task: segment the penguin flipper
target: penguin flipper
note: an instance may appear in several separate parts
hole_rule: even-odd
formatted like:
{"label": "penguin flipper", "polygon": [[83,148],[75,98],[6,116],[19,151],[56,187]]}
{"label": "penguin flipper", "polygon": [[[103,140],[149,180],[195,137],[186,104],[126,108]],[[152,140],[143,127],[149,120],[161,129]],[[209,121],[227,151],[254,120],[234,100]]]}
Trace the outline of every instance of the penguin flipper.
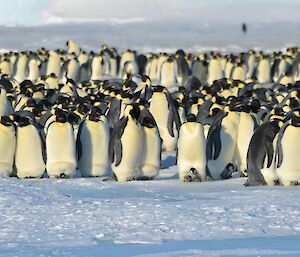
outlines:
{"label": "penguin flipper", "polygon": [[109,154],[111,163],[113,163],[115,160],[115,166],[118,166],[120,163],[122,159],[122,147],[121,138],[123,134],[128,121],[128,117],[123,117],[114,129],[112,133],[109,145]]}
{"label": "penguin flipper", "polygon": [[78,131],[76,142],[76,146],[77,160],[78,162],[81,158],[82,154],[82,144],[80,138],[82,130],[82,126],[84,122],[81,122],[79,126]]}
{"label": "penguin flipper", "polygon": [[283,161],[283,154],[281,141],[283,137],[284,133],[286,129],[289,125],[289,123],[286,123],[280,130],[278,135],[277,144],[277,168],[281,168],[280,167]]}

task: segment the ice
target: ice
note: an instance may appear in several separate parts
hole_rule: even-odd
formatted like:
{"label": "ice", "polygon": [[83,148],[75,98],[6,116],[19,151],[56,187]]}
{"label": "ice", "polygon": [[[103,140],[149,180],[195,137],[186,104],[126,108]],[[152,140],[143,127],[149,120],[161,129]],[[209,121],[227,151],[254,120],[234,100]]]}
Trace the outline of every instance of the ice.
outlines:
{"label": "ice", "polygon": [[300,188],[296,187],[286,188],[277,186],[273,187],[260,187],[244,188],[245,178],[237,178],[229,180],[197,183],[179,183],[175,161],[175,153],[164,153],[162,164],[164,166],[159,177],[153,181],[137,181],[125,183],[111,182],[104,182],[99,178],[78,178],[66,180],[52,180],[48,179],[22,180],[14,178],[0,178],[0,255],[5,256],[119,256],[174,256],[298,256],[300,252],[300,237],[299,202],[297,198]]}

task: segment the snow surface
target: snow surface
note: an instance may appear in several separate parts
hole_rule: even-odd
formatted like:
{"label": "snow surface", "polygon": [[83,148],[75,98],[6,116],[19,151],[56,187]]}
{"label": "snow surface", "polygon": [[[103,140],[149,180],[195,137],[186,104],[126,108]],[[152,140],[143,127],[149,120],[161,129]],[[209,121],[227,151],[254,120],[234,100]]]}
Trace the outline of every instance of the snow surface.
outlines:
{"label": "snow surface", "polygon": [[211,181],[199,183],[179,183],[174,153],[164,153],[160,175],[155,181],[137,181],[124,183],[112,182],[104,182],[99,178],[78,178],[66,180],[52,180],[48,179],[32,180],[21,180],[14,178],[0,178],[0,256],[198,256],[300,256],[300,215],[299,202],[300,187],[260,187],[244,188],[245,177],[223,181]]}

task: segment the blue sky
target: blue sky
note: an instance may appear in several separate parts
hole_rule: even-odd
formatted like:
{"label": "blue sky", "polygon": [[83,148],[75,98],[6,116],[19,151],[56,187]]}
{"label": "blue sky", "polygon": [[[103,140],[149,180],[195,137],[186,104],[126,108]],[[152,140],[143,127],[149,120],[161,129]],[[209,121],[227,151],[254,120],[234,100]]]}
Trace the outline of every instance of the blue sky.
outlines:
{"label": "blue sky", "polygon": [[52,23],[69,22],[83,22],[94,21],[118,23],[118,22],[145,21],[157,20],[174,22],[178,21],[197,22],[240,22],[243,20],[247,22],[300,22],[298,12],[300,5],[300,1],[294,0],[189,0],[90,0],[0,0],[1,8],[0,24],[5,25],[39,25]]}

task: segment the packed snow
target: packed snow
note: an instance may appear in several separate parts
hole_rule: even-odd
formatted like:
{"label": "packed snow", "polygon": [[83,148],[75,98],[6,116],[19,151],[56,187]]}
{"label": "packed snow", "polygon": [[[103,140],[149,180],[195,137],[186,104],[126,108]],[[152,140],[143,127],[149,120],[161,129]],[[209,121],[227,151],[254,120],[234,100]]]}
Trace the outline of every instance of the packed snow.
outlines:
{"label": "packed snow", "polygon": [[39,179],[35,180],[22,180],[15,178],[0,178],[0,204],[1,208],[0,256],[154,256],[299,256],[300,250],[299,241],[300,237],[299,202],[296,197],[300,192],[300,187],[243,187],[246,178],[239,178],[221,181],[210,181],[199,183],[179,183],[174,153],[164,153],[160,175],[155,181],[136,181],[124,183],[112,182],[104,182],[99,178],[79,178],[64,180]]}

